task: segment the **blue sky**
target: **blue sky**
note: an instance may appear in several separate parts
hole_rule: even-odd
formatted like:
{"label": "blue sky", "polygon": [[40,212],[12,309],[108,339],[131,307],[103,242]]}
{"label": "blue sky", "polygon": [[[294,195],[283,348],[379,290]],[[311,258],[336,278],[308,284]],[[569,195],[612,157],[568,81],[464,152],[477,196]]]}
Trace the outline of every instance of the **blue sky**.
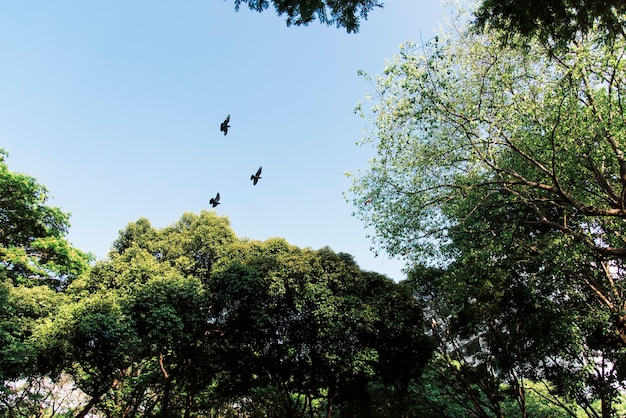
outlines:
{"label": "blue sky", "polygon": [[[326,246],[353,255],[361,268],[382,273],[396,280],[403,279],[402,262],[383,255],[375,258],[365,229],[341,194],[350,186],[344,172],[366,168],[373,151],[356,146],[367,123],[352,111],[355,106],[373,87],[356,74],[359,68],[373,75],[380,73],[404,40],[425,41],[432,37],[445,10],[437,0],[385,0],[385,8],[373,10],[356,35],[315,22],[305,27],[290,27],[271,8],[260,14],[243,7],[235,13],[233,0],[135,1],[78,2],[66,0],[0,1],[0,147],[9,150],[9,170],[30,174],[51,191],[53,204],[72,214],[69,240],[79,248],[104,259],[119,231],[140,217],[147,217],[156,228],[174,223],[186,211],[212,210],[208,200],[220,191],[221,201],[215,212],[229,217],[233,231],[240,237],[260,240],[281,236],[294,245],[316,249]],[[231,113],[231,127],[227,137],[219,132],[219,123]],[[253,188],[249,176],[263,165],[262,179]]]}

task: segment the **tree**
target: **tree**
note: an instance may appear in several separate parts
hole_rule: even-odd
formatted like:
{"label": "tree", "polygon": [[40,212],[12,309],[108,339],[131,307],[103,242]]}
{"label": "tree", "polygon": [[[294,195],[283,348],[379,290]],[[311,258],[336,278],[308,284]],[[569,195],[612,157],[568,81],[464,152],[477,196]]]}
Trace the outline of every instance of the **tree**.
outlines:
{"label": "tree", "polygon": [[490,26],[503,31],[503,39],[512,39],[516,33],[526,39],[534,38],[560,46],[575,40],[579,34],[586,34],[600,29],[608,40],[617,37],[625,38],[626,33],[625,29],[626,21],[626,5],[623,1],[615,0],[611,1],[601,0],[532,0],[521,3],[515,0],[484,0],[476,12],[476,25],[480,30]]}
{"label": "tree", "polygon": [[31,176],[10,171],[5,160],[8,154],[0,148],[0,280],[8,279],[15,285],[37,286],[44,283],[54,289],[62,289],[78,277],[87,271],[90,256],[71,246],[64,237],[69,227],[69,215],[58,208],[47,205],[49,194],[48,190]]}
{"label": "tree", "polygon": [[[375,146],[377,153],[368,171],[354,178],[351,190],[357,214],[375,230],[375,239],[392,254],[403,256],[412,261],[456,265],[464,272],[448,278],[458,280],[460,292],[464,284],[476,281],[465,301],[477,300],[483,321],[492,308],[502,316],[515,305],[495,306],[513,277],[518,277],[518,288],[549,301],[555,310],[569,315],[568,322],[577,325],[579,341],[595,350],[593,355],[619,364],[626,346],[625,279],[626,160],[624,153],[625,120],[622,105],[626,67],[622,59],[624,37],[610,43],[600,42],[604,34],[593,30],[559,51],[532,41],[525,50],[512,49],[498,41],[504,33],[493,30],[478,34],[465,27],[460,18],[445,32],[420,48],[408,43],[375,81],[379,101],[373,106],[371,135],[362,142]],[[620,386],[624,376],[615,368],[603,376],[595,393],[605,401],[603,416],[610,414],[612,392],[606,392],[612,384]],[[525,338],[530,338],[530,329],[525,329]],[[567,367],[558,369],[563,377]]]}
{"label": "tree", "polygon": [[[227,378],[220,386],[229,387],[236,398],[247,398],[256,393],[268,394],[275,393],[276,401],[269,405],[268,414],[279,416],[294,416],[313,411],[313,401],[322,399],[333,406],[338,378],[349,380],[352,374],[358,374],[362,370],[346,370],[351,362],[360,363],[361,369],[374,359],[367,359],[372,350],[364,347],[353,329],[359,322],[344,311],[344,301],[341,293],[333,288],[334,278],[329,274],[343,268],[346,288],[356,279],[357,271],[354,264],[347,265],[336,259],[322,264],[317,253],[311,250],[301,250],[290,245],[282,239],[271,239],[264,242],[247,242],[233,245],[229,257],[223,259],[212,280],[210,287],[213,298],[212,307],[224,333]],[[352,313],[361,312],[361,307],[356,305]],[[362,321],[361,327],[369,327],[369,321]],[[256,402],[267,400],[252,397]],[[322,392],[328,392],[325,400]]]}
{"label": "tree", "polygon": [[[83,325],[83,321],[89,321],[89,314],[71,315],[78,318],[73,322],[63,321],[62,317],[54,318],[46,329],[65,334],[64,341],[74,341],[69,336],[79,335],[80,339],[65,350],[71,364],[78,368],[73,374],[77,385],[93,398],[83,410],[86,414],[92,407],[115,416],[129,416],[149,412],[161,416],[190,416],[195,409],[194,403],[198,393],[210,385],[215,376],[218,362],[214,355],[214,328],[205,287],[208,282],[214,263],[225,254],[226,249],[236,238],[225,217],[218,217],[215,213],[203,211],[199,214],[187,213],[171,225],[161,229],[154,228],[147,219],[142,218],[127,225],[113,244],[108,259],[95,264],[89,277],[75,282],[66,290],[73,299],[72,312],[94,298],[110,300],[115,297],[116,317],[128,328],[121,338],[110,337],[121,335],[108,327],[106,321],[100,321],[102,328]],[[76,328],[90,330],[87,336],[74,332]],[[106,335],[110,338],[92,338],[91,335]],[[42,337],[42,340],[54,341],[60,338]],[[90,350],[82,351],[85,339]]]}
{"label": "tree", "polygon": [[377,407],[370,399],[370,384],[379,383],[387,388],[384,404],[386,409],[406,410],[405,398],[408,382],[418,377],[429,357],[432,347],[424,333],[421,311],[410,294],[382,275],[361,271],[349,255],[336,253],[326,247],[317,251],[293,247],[281,239],[270,239],[264,242],[236,243],[216,269],[210,287],[213,297],[212,308],[223,332],[226,364],[220,386],[229,390],[234,400],[248,399],[250,409],[265,410],[265,416],[319,416],[324,410],[329,418],[336,411],[342,416],[367,416]]}
{"label": "tree", "polygon": [[[423,303],[432,334],[438,343],[436,353],[421,381],[423,403],[432,409],[445,411],[460,408],[467,411],[456,416],[530,416],[538,399],[550,407],[545,409],[545,416],[578,416],[586,410],[594,417],[597,399],[610,409],[612,400],[619,393],[610,393],[612,385],[620,386],[613,379],[615,371],[612,366],[599,360],[605,350],[615,359],[620,356],[584,337],[592,334],[588,328],[590,320],[585,314],[585,302],[554,286],[556,282],[547,276],[526,277],[513,267],[518,261],[512,261],[508,271],[505,264],[488,262],[488,253],[474,252],[444,269],[417,267],[410,271],[407,285],[413,288],[416,298]],[[507,256],[515,259],[517,255],[510,251]]]}
{"label": "tree", "polygon": [[102,293],[86,297],[74,303],[66,304],[55,317],[41,323],[35,333],[35,338],[38,343],[39,362],[47,368],[52,376],[66,373],[70,375],[75,385],[91,398],[81,409],[75,417],[85,417],[123,377],[125,369],[131,366],[135,356],[129,355],[138,341],[132,329],[132,324],[122,310],[121,296],[114,291],[106,295]]}
{"label": "tree", "polygon": [[[595,46],[594,39],[585,39],[555,59],[550,59],[546,50],[536,43],[524,55],[495,43],[496,34],[474,35],[460,28],[456,34],[437,37],[420,51],[412,44],[406,44],[377,80],[380,100],[374,107],[374,133],[363,143],[373,143],[378,153],[367,173],[353,179],[352,190],[358,215],[377,231],[376,239],[392,254],[410,256],[414,261],[425,255],[451,260],[456,252],[450,245],[452,233],[497,234],[503,252],[517,227],[527,227],[526,250],[531,253],[548,254],[531,242],[534,227],[551,236],[552,249],[573,252],[599,273],[592,277],[581,277],[572,272],[570,278],[596,295],[598,305],[612,313],[614,320],[613,329],[626,347],[626,317],[620,311],[624,301],[620,267],[626,252],[626,241],[623,221],[626,217],[626,159],[622,145],[625,125],[621,105],[626,66],[620,59],[625,43]],[[507,217],[500,220],[498,230],[492,229],[486,219],[471,217],[481,207],[483,218],[494,212]],[[369,198],[372,204],[362,203]]]}
{"label": "tree", "polygon": [[[363,416],[391,408],[406,417],[411,409],[406,396],[427,362],[433,346],[425,335],[421,310],[406,287],[399,286],[385,276],[360,270],[352,257],[326,248],[316,251],[294,247],[278,237],[262,242],[237,239],[226,218],[204,211],[199,214],[186,213],[171,225],[157,230],[145,217],[129,224],[118,236],[107,259],[96,262],[87,274],[81,275],[60,291],[43,285],[20,289],[7,281],[0,289],[0,300],[9,316],[29,312],[34,318],[20,337],[26,344],[16,345],[10,340],[4,350],[13,355],[6,363],[22,356],[10,369],[19,371],[14,376],[48,376],[54,383],[69,379],[82,398],[62,413],[83,417],[92,413],[129,418],[139,416],[210,416],[233,413],[236,408],[253,416]],[[44,401],[15,402],[16,394],[7,390],[6,402],[0,399],[0,411],[14,414],[44,409]]]}
{"label": "tree", "polygon": [[[0,378],[2,382],[0,389],[0,415],[11,416],[20,416],[15,410],[28,410],[32,411],[41,409],[41,397],[48,401],[46,394],[39,391],[41,378],[46,373],[37,364],[37,350],[31,339],[31,335],[39,321],[57,313],[65,300],[62,295],[45,285],[27,287],[23,285],[15,286],[9,280],[0,281]],[[30,415],[26,412],[24,416]],[[19,398],[19,402],[14,401]]]}
{"label": "tree", "polygon": [[30,339],[37,322],[57,313],[65,300],[62,291],[71,283],[88,273],[90,256],[73,247],[65,238],[69,225],[69,214],[47,204],[49,197],[48,190],[31,176],[10,171],[6,162],[7,153],[0,148],[0,377],[3,383],[1,396],[9,397],[16,395],[8,383],[21,379],[34,382],[44,372],[36,367],[36,351]]}
{"label": "tree", "polygon": [[287,14],[287,25],[307,25],[317,18],[322,23],[329,25],[335,24],[338,28],[341,27],[345,28],[348,33],[353,33],[358,32],[360,19],[366,19],[370,11],[375,7],[384,7],[378,0],[270,0],[239,0],[235,0],[235,7],[238,11],[242,3],[247,4],[253,10],[260,12],[266,10],[269,6],[271,2],[279,15]]}

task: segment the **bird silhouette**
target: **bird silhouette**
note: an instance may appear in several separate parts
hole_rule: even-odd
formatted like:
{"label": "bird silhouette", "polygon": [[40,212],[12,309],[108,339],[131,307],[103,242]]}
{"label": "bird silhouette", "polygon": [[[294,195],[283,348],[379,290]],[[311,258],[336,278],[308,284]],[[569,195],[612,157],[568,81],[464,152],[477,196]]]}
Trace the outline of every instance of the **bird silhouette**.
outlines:
{"label": "bird silhouette", "polygon": [[256,174],[251,175],[250,180],[254,181],[253,182],[253,185],[256,185],[258,181],[261,177],[260,174],[261,176],[262,167],[259,167],[259,168],[256,173]]}
{"label": "bird silhouette", "polygon": [[215,198],[211,198],[210,201],[210,205],[211,203],[212,207],[216,207],[219,203],[220,205],[219,199],[220,201],[220,196],[219,192],[218,192]]}
{"label": "bird silhouette", "polygon": [[228,124],[230,120],[230,113],[221,124],[220,127],[220,131],[225,133],[223,134],[226,135],[230,126]]}

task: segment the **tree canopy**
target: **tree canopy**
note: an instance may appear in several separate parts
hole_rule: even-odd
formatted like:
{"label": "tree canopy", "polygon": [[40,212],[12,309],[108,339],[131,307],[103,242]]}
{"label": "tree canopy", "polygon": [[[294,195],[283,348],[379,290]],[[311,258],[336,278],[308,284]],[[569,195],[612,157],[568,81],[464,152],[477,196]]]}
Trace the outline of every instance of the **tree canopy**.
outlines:
{"label": "tree canopy", "polygon": [[[579,35],[600,30],[606,39],[624,38],[626,21],[626,4],[619,0],[608,1],[604,0],[532,0],[524,2],[513,0],[483,0],[476,13],[475,23],[479,28],[483,29],[488,25],[504,31],[505,35],[519,34],[526,38],[534,38],[544,41],[548,41],[557,45],[564,45],[576,39]],[[513,36],[503,36],[510,40]]]}
{"label": "tree canopy", "polygon": [[251,10],[261,12],[269,8],[270,4],[274,6],[278,15],[287,15],[287,25],[307,25],[311,22],[317,19],[322,23],[329,25],[335,24],[339,28],[345,28],[348,33],[353,33],[358,32],[361,19],[367,19],[369,13],[376,7],[383,7],[383,4],[376,0],[256,0],[235,0],[235,6],[238,11],[242,3],[248,5]]}
{"label": "tree canopy", "polygon": [[[359,215],[376,230],[378,239],[393,255],[407,254],[415,260],[424,255],[455,256],[445,245],[456,231],[502,235],[520,228],[542,228],[564,242],[569,240],[607,275],[612,272],[611,265],[619,262],[626,253],[623,227],[626,214],[626,161],[622,148],[625,121],[621,108],[625,67],[620,59],[625,41],[608,46],[596,47],[591,38],[552,60],[542,45],[536,44],[524,54],[499,46],[493,42],[494,35],[477,35],[462,31],[458,36],[438,37],[423,47],[407,44],[376,80],[378,101],[372,108],[372,135],[363,141],[374,145],[378,153],[369,170],[353,181],[354,203]],[[492,227],[486,219],[475,219],[476,213],[486,217],[489,211],[502,214],[504,226]],[[544,251],[528,242],[527,251]],[[604,297],[613,299],[616,288]]]}
{"label": "tree canopy", "polygon": [[57,313],[63,297],[63,291],[73,282],[88,273],[90,256],[72,246],[65,237],[69,223],[69,215],[58,208],[50,206],[47,202],[50,196],[47,189],[30,176],[10,171],[6,161],[7,153],[0,149],[0,377],[3,381],[0,392],[19,399],[6,382],[35,373],[37,350],[30,338],[39,321]]}
{"label": "tree canopy", "polygon": [[[128,224],[115,241],[107,259],[96,262],[89,271],[58,292],[39,295],[16,292],[30,302],[56,304],[33,317],[26,332],[19,334],[23,348],[18,352],[10,344],[1,353],[0,364],[12,365],[13,374],[3,373],[8,395],[0,397],[0,413],[16,414],[36,410],[37,397],[13,406],[11,401],[28,392],[46,398],[46,389],[31,389],[46,377],[54,382],[64,375],[85,397],[71,410],[79,418],[95,413],[107,416],[210,416],[239,413],[249,416],[310,416],[367,413],[385,407],[405,414],[411,406],[403,401],[426,365],[434,346],[426,334],[421,311],[410,291],[379,274],[361,271],[349,254],[335,253],[329,247],[317,250],[295,248],[279,237],[262,242],[238,239],[230,228],[228,219],[204,210],[200,214],[186,213],[166,228],[156,228],[144,217]],[[13,294],[0,293],[3,310],[11,316]],[[33,383],[22,391],[12,389],[19,380]],[[367,402],[375,383],[379,397]],[[24,359],[13,365],[16,351]]]}
{"label": "tree canopy", "polygon": [[86,271],[89,256],[71,246],[64,237],[69,227],[69,214],[47,204],[50,196],[47,189],[30,176],[10,171],[6,162],[7,153],[0,148],[0,280],[9,279],[14,284],[35,285],[46,284],[54,288],[62,288]]}
{"label": "tree canopy", "polygon": [[[544,327],[536,321],[538,312],[563,325],[562,346],[573,348],[567,355],[555,346],[541,348],[544,358],[571,359],[560,368],[561,378],[576,364],[582,365],[596,354],[618,365],[626,347],[626,284],[624,280],[626,199],[625,121],[622,103],[626,70],[623,61],[624,37],[607,43],[601,30],[592,30],[561,49],[533,40],[522,50],[501,44],[503,33],[494,29],[478,34],[467,25],[468,15],[462,15],[442,33],[421,47],[407,42],[378,77],[370,79],[376,91],[369,115],[360,104],[358,108],[372,123],[363,144],[373,146],[376,152],[369,169],[353,177],[351,192],[357,215],[375,230],[374,238],[385,250],[419,264],[437,265],[446,270],[441,283],[453,314],[464,324],[465,331],[488,343],[490,335],[500,342],[488,351],[502,361],[512,345],[502,346],[504,338],[518,333],[517,342],[528,341],[526,356],[540,353],[535,330]],[[606,389],[625,377],[617,368],[602,377],[602,391],[610,405]],[[512,311],[525,318],[518,324]],[[595,354],[585,353],[581,346],[593,349]]]}

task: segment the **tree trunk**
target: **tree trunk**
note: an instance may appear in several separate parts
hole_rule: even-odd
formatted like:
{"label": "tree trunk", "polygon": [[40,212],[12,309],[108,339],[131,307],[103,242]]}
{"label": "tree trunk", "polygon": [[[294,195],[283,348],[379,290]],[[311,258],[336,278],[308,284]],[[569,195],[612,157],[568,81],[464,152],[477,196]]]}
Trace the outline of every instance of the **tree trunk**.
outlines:
{"label": "tree trunk", "polygon": [[102,396],[109,390],[108,386],[107,388],[103,389],[92,396],[89,402],[85,406],[74,418],[82,418],[86,417],[93,407],[97,405],[100,401]]}
{"label": "tree trunk", "polygon": [[172,378],[171,374],[166,371],[164,364],[164,358],[163,353],[159,353],[159,365],[163,375],[164,379],[165,380],[161,405],[161,417],[166,418],[168,415],[169,404],[171,387],[171,382]]}
{"label": "tree trunk", "polygon": [[327,413],[326,418],[332,418],[333,406],[333,397],[332,393],[329,392],[327,399],[328,400]]}
{"label": "tree trunk", "polygon": [[186,387],[187,385],[185,404],[184,418],[190,418],[192,409],[193,409],[194,400],[197,388],[197,378],[192,366],[192,359],[190,358],[186,360],[187,368],[187,380]]}
{"label": "tree trunk", "polygon": [[611,391],[610,384],[607,380],[607,373],[605,369],[606,365],[604,355],[602,361],[602,375],[603,379],[602,386],[600,390],[601,410],[602,418],[611,418],[612,416],[611,412],[612,408],[613,397],[611,395]]}
{"label": "tree trunk", "polygon": [[165,418],[168,417],[169,409],[169,405],[171,386],[171,376],[168,375],[165,379],[165,380],[162,399],[161,404],[161,417]]}
{"label": "tree trunk", "polygon": [[620,339],[622,343],[622,347],[626,347],[626,316],[620,315],[617,322],[617,327]]}

